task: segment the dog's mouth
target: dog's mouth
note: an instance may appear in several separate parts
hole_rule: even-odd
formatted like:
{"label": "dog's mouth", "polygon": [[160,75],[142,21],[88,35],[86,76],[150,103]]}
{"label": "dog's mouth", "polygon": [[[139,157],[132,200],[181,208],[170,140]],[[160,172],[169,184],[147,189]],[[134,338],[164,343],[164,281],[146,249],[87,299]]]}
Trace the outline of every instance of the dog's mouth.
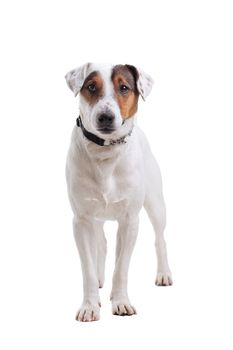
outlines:
{"label": "dog's mouth", "polygon": [[97,129],[100,133],[105,134],[110,134],[114,132],[115,130],[115,128],[112,128],[107,127],[103,128],[99,128]]}

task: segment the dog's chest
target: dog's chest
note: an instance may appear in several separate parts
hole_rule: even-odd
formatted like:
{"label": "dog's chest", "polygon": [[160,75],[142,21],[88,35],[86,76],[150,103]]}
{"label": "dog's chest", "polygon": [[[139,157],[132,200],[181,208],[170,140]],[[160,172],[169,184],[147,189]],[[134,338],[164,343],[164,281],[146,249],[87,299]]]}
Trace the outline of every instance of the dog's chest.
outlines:
{"label": "dog's chest", "polygon": [[101,199],[106,205],[116,203],[123,200],[128,196],[128,192],[129,186],[127,186],[128,181],[126,176],[127,170],[114,164],[113,165],[111,160],[106,160],[100,164],[96,164],[93,170],[94,172],[94,178],[93,185],[97,194],[97,197]]}
{"label": "dog's chest", "polygon": [[133,191],[134,185],[132,180],[130,177],[129,170],[121,165],[112,164],[111,160],[108,161],[110,162],[106,161],[94,165],[92,169],[91,177],[88,182],[88,186],[86,188],[85,207],[91,210],[94,215],[98,218],[110,218],[108,219],[114,218],[124,212],[125,209],[128,205],[133,195],[134,189]]}
{"label": "dog's chest", "polygon": [[130,142],[125,145],[116,146],[109,148],[100,148],[95,145],[90,144],[91,149],[83,147],[80,141],[79,148],[75,147],[75,141],[70,150],[67,162],[67,173],[68,191],[74,211],[83,216],[91,216],[102,219],[116,219],[120,216],[125,214],[129,208],[135,208],[142,205],[144,188],[143,183],[143,175],[141,163],[140,151],[137,146],[132,137]]}

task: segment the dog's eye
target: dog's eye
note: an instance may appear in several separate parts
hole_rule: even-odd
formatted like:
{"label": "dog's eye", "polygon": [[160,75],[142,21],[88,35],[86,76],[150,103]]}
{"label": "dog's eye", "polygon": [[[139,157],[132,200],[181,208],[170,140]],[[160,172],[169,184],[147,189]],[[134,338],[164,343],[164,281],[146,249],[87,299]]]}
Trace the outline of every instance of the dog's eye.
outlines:
{"label": "dog's eye", "polygon": [[87,88],[88,89],[91,94],[92,92],[92,94],[96,92],[97,89],[95,84],[93,83],[92,83],[88,85]]}
{"label": "dog's eye", "polygon": [[121,85],[120,85],[119,89],[121,94],[125,94],[129,91],[129,87],[123,84]]}

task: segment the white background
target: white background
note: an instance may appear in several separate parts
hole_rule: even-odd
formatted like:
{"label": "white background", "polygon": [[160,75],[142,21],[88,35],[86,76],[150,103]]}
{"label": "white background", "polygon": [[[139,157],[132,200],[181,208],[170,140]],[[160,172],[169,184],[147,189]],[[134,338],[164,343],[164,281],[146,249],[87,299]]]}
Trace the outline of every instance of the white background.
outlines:
{"label": "white background", "polygon": [[[2,349],[124,349],[128,348],[161,349],[232,349],[232,318],[233,272],[232,243],[233,225],[232,221],[233,193],[232,139],[233,95],[233,14],[231,1],[184,0],[174,1],[84,1],[9,1],[1,2],[0,16],[1,52],[0,78],[1,90],[0,116],[1,188],[1,253],[0,341]],[[109,298],[114,257],[115,223],[106,223],[108,250],[106,284],[101,293],[102,305],[100,322],[84,324],[75,321],[75,314],[82,300],[81,271],[72,232],[72,214],[67,197],[64,171],[66,154],[72,129],[78,114],[78,102],[65,84],[64,74],[87,61],[128,63],[140,66],[155,78],[154,88],[146,103],[140,103],[138,122],[146,133],[162,171],[168,218],[166,234],[170,264],[175,285],[168,288],[155,288],[156,262],[154,248],[154,234],[147,218],[142,210],[139,236],[130,267],[129,292],[131,300],[138,312],[137,316],[124,318],[111,315]]]}

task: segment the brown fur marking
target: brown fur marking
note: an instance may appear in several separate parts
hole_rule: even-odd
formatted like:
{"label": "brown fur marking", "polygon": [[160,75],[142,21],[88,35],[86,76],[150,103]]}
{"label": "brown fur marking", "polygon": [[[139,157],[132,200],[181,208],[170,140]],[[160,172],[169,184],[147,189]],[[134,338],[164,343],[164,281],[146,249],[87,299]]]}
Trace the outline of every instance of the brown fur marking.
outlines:
{"label": "brown fur marking", "polygon": [[[82,87],[80,92],[90,105],[92,105],[96,103],[103,95],[103,82],[99,72],[95,71],[88,75],[88,76],[85,80]],[[92,84],[96,87],[96,91],[94,92],[90,92],[88,88],[88,86],[92,85]]]}
{"label": "brown fur marking", "polygon": [[[136,113],[137,109],[138,101],[139,94],[136,85],[136,79],[134,75],[130,69],[125,65],[118,65],[113,68],[112,77],[115,93],[116,98],[121,112],[122,118],[125,119],[132,117]],[[126,93],[122,93],[120,90],[121,85],[125,85],[130,89]]]}

